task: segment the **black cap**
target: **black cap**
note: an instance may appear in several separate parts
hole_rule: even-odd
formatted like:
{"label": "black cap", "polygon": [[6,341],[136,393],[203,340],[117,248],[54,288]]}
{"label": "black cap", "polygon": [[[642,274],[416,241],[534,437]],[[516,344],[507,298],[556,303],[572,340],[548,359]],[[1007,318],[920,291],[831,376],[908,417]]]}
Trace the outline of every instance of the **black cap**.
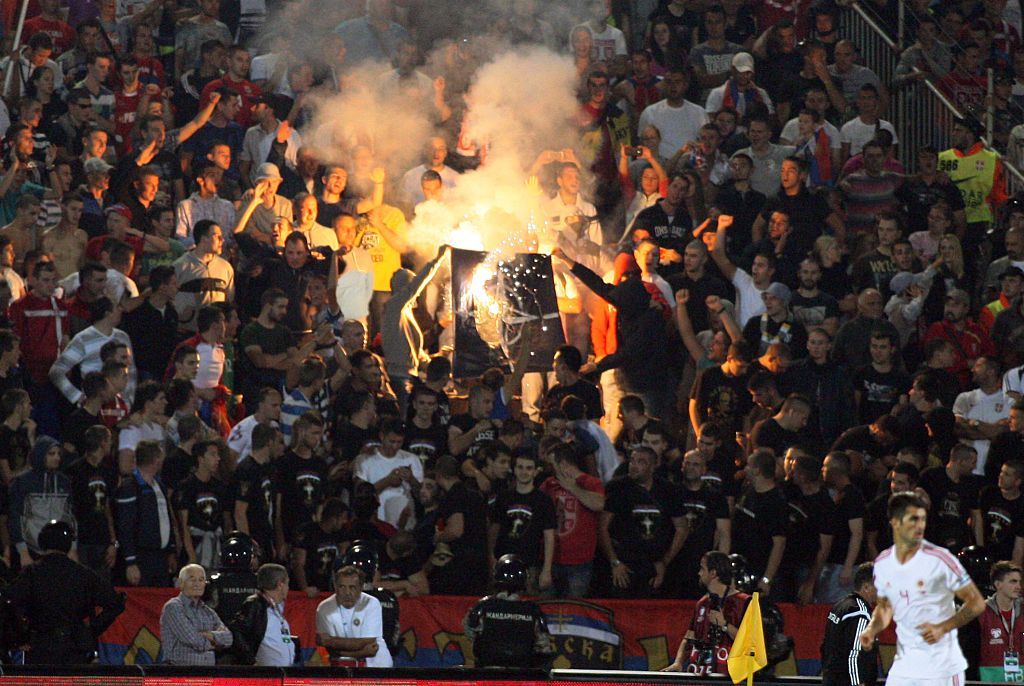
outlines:
{"label": "black cap", "polygon": [[962,126],[966,128],[978,137],[982,136],[985,131],[985,128],[980,121],[973,117],[967,116],[969,117],[955,117],[955,124]]}
{"label": "black cap", "polygon": [[1018,267],[1011,265],[1001,272],[998,277],[1000,280],[1007,277],[1013,277],[1015,276],[1024,279],[1024,270]]}
{"label": "black cap", "polygon": [[44,551],[58,551],[63,553],[67,553],[71,550],[75,537],[74,531],[70,524],[57,520],[51,520],[41,529],[38,538],[38,544],[40,549]]}

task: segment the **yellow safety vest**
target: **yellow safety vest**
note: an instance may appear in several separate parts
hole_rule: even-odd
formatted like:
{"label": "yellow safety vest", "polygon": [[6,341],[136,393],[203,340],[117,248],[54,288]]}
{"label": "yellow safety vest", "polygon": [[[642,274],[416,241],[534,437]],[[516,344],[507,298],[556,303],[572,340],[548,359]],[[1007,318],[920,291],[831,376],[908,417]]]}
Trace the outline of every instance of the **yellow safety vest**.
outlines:
{"label": "yellow safety vest", "polygon": [[988,198],[993,188],[996,169],[996,163],[1000,156],[994,151],[980,147],[977,152],[966,156],[959,156],[954,149],[945,150],[939,154],[938,170],[947,174],[960,191],[964,200],[967,223],[989,222],[993,221],[993,213]]}

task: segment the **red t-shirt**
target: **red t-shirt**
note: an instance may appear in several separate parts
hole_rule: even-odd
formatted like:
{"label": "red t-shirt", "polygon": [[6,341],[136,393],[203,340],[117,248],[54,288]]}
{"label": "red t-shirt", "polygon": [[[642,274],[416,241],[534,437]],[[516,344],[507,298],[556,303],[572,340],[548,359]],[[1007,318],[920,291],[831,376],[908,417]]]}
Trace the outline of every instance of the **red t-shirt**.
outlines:
{"label": "red t-shirt", "polygon": [[242,106],[236,116],[235,122],[246,129],[253,124],[251,110],[254,100],[262,95],[261,89],[255,84],[248,80],[234,81],[228,74],[223,77],[210,82],[202,89],[200,100],[200,107],[205,106],[209,99],[210,94],[215,90],[222,87],[230,87],[241,94]]}
{"label": "red t-shirt", "polygon": [[139,77],[142,84],[154,84],[159,85],[163,89],[166,85],[165,74],[163,66],[155,57],[146,57],[135,55],[139,68]]}
{"label": "red t-shirt", "polygon": [[[595,556],[599,514],[585,507],[578,498],[563,487],[555,477],[549,477],[541,486],[540,490],[548,495],[555,503],[558,526],[556,533],[556,546],[554,563],[564,565],[577,565],[591,562]],[[587,474],[581,474],[576,481],[577,486],[584,490],[604,495],[604,486],[600,479]]]}
{"label": "red t-shirt", "polygon": [[[700,673],[728,674],[728,655],[733,642],[724,631],[720,634],[710,661],[702,654],[702,647],[709,642],[712,626],[709,615],[712,608],[709,596],[705,595],[695,605],[689,628],[694,634],[687,672]],[[750,597],[744,593],[736,593],[720,599],[722,612],[728,624],[738,627],[741,622]]]}
{"label": "red t-shirt", "polygon": [[76,34],[73,28],[65,22],[59,20],[55,21],[47,20],[40,15],[25,20],[23,31],[23,38],[40,32],[48,34],[53,42],[53,50],[51,58],[55,60],[62,53],[69,50],[74,46],[76,39]]}
{"label": "red t-shirt", "polygon": [[130,140],[130,134],[135,121],[138,108],[142,93],[142,89],[140,88],[130,95],[122,90],[115,91],[114,118],[115,132],[120,138],[117,148],[119,157],[124,155],[129,150]]}

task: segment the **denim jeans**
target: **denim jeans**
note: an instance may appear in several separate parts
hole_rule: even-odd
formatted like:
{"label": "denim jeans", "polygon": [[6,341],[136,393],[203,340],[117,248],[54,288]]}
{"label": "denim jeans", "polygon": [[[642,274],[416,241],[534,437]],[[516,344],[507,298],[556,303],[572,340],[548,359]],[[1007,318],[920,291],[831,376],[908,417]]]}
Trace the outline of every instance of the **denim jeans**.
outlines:
{"label": "denim jeans", "polygon": [[552,569],[553,584],[552,588],[555,597],[566,598],[578,598],[585,597],[589,589],[593,566],[592,562],[576,565],[569,565],[553,564]]}

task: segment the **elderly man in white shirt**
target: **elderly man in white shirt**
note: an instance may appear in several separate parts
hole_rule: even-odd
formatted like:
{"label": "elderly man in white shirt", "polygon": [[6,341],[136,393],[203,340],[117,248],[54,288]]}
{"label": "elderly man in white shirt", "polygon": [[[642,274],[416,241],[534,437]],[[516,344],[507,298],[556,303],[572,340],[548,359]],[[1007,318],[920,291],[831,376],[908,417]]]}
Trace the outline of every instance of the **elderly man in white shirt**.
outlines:
{"label": "elderly man in white shirt", "polygon": [[383,622],[381,604],[377,599],[362,591],[362,576],[355,567],[349,565],[339,568],[334,574],[335,594],[320,603],[316,613],[316,642],[328,650],[332,666],[359,666],[389,668],[393,666],[393,660],[383,636]]}

